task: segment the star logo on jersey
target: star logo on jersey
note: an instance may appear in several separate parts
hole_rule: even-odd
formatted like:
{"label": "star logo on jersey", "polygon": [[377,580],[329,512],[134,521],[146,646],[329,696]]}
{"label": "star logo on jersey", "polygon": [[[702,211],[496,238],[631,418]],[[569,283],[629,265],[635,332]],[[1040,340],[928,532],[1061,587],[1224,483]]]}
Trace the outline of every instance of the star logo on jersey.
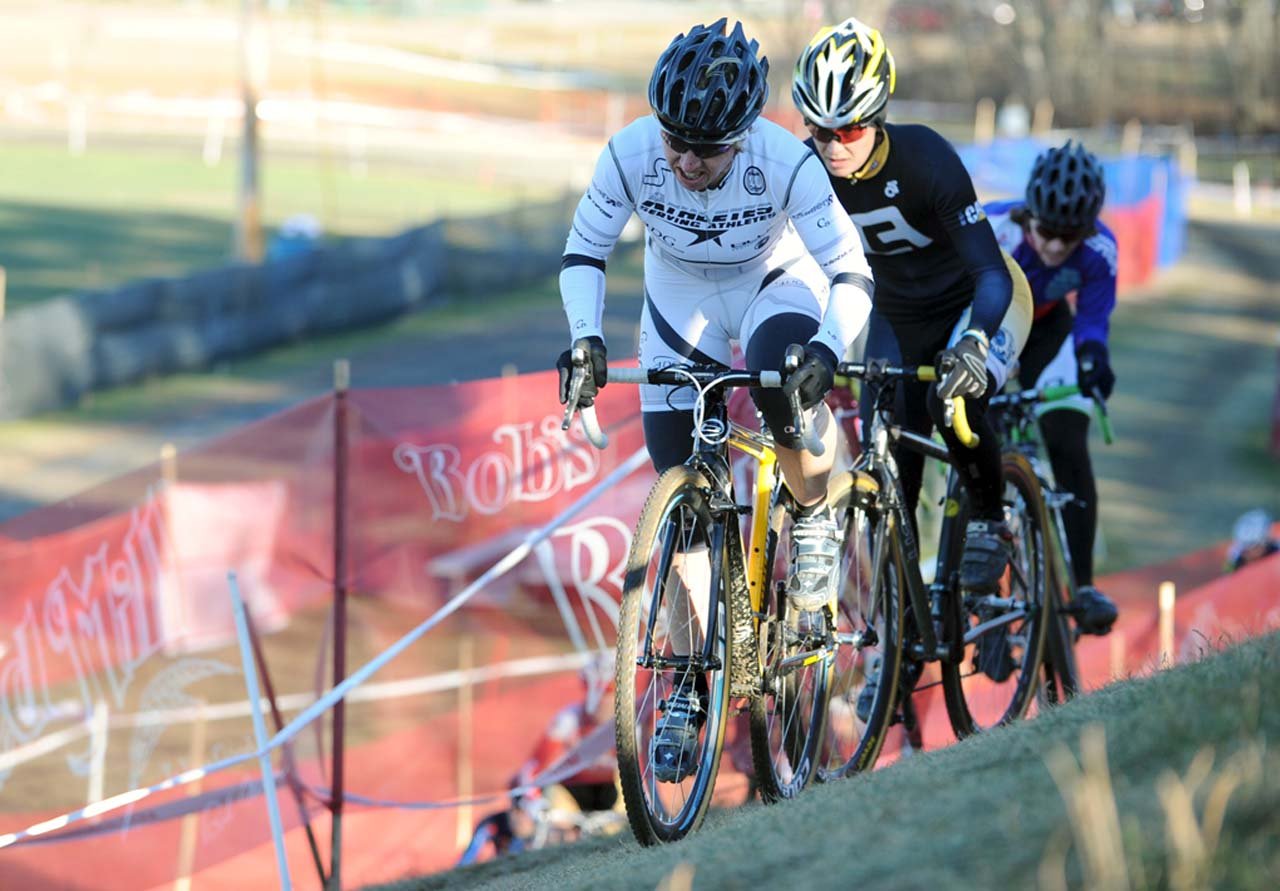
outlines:
{"label": "star logo on jersey", "polygon": [[695,239],[686,246],[691,247],[710,241],[715,241],[716,244],[723,244],[718,239],[729,230],[725,229],[717,229],[701,230],[696,228],[684,226],[679,226],[679,228],[692,234],[695,235]]}
{"label": "star logo on jersey", "polygon": [[891,199],[897,196],[900,190],[899,188],[898,181],[895,179],[889,181],[886,185],[884,191],[885,196]]}

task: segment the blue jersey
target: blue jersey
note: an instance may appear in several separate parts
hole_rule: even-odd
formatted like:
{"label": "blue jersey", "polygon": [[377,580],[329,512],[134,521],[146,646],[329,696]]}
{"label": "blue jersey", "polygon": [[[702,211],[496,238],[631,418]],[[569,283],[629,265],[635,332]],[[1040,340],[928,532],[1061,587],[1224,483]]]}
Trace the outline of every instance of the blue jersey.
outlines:
{"label": "blue jersey", "polygon": [[1074,294],[1075,312],[1073,339],[1077,347],[1084,341],[1097,341],[1107,345],[1110,316],[1116,304],[1117,244],[1113,233],[1099,220],[1096,225],[1097,232],[1082,242],[1060,266],[1050,268],[1042,262],[1027,238],[1020,224],[1010,219],[1010,212],[1024,206],[1022,201],[986,202],[985,210],[1002,248],[1011,255],[1023,270],[1032,289],[1036,319],[1040,319],[1060,301]]}

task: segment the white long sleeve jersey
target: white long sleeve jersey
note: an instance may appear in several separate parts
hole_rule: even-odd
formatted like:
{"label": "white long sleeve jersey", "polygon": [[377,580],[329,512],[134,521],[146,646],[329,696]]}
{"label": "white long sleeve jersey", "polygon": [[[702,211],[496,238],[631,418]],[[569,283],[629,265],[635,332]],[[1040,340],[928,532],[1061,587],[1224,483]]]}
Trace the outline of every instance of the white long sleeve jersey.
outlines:
{"label": "white long sleeve jersey", "polygon": [[823,320],[815,338],[841,357],[863,327],[871,309],[872,275],[854,224],[836,200],[821,159],[785,129],[763,118],[752,126],[719,187],[694,192],[679,184],[666,159],[659,125],[654,118],[644,116],[617,133],[601,153],[591,183],[579,203],[567,241],[560,281],[562,297],[573,338],[602,334],[605,263],[633,212],[646,228],[646,266],[656,261],[690,277],[691,285],[745,275],[763,275],[810,253],[832,284]]}

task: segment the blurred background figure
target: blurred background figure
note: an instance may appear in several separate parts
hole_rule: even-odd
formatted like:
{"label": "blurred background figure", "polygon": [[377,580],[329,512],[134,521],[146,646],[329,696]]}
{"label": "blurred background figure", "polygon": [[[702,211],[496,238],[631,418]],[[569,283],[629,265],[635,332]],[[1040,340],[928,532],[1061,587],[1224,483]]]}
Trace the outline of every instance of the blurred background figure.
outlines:
{"label": "blurred background figure", "polygon": [[[613,729],[614,693],[614,654],[612,650],[596,653],[580,670],[581,698],[558,711],[533,746],[530,756],[508,783],[511,790],[527,790],[511,796],[510,807],[482,818],[457,865],[465,865],[548,845],[569,842],[588,834],[612,834],[626,823],[619,789]],[[567,772],[568,776],[542,787],[535,786],[545,776]]]}
{"label": "blurred background figure", "polygon": [[323,234],[322,226],[316,217],[308,213],[299,213],[288,217],[282,224],[277,234],[270,244],[267,253],[267,261],[279,260],[305,253],[317,247]]}
{"label": "blurred background figure", "polygon": [[1251,563],[1276,553],[1280,551],[1280,539],[1272,534],[1272,519],[1264,509],[1256,508],[1241,515],[1234,524],[1232,541],[1227,553],[1224,571],[1233,572]]}
{"label": "blurred background figure", "polygon": [[[581,768],[558,783],[569,795],[567,801],[557,794],[559,800],[575,804],[582,812],[609,810],[620,806],[617,783],[617,762],[614,750],[612,725],[615,701],[614,654],[612,650],[598,652],[579,672],[581,698],[560,710],[552,719],[536,742],[529,758],[517,773],[517,778],[526,784],[534,782],[544,773],[572,763],[570,759],[581,761]],[[547,787],[547,794],[551,797],[553,787]]]}

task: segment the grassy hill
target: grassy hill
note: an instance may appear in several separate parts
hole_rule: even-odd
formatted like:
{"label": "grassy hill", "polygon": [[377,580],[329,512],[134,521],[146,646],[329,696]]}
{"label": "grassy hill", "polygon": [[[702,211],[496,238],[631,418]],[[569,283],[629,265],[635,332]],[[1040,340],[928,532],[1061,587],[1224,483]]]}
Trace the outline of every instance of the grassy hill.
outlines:
{"label": "grassy hill", "polygon": [[1280,636],[1272,635],[1150,677],[1121,682],[1037,718],[838,784],[814,787],[795,802],[769,807],[758,805],[713,814],[701,832],[681,843],[657,849],[641,849],[629,835],[539,851],[462,870],[380,886],[385,891],[467,888],[492,889],[836,887],[895,888],[1274,888],[1280,867],[1280,757],[1271,749],[1280,732]]}

